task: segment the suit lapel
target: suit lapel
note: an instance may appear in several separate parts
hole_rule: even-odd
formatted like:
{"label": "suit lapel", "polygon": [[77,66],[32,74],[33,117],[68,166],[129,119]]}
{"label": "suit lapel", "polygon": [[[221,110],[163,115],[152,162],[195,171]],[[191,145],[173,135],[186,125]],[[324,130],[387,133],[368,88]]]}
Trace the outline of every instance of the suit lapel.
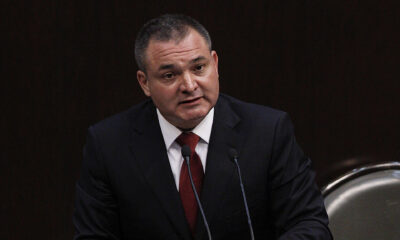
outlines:
{"label": "suit lapel", "polygon": [[[235,127],[240,121],[239,117],[232,110],[226,100],[220,97],[216,106],[215,107],[215,113],[211,136],[208,151],[205,174],[201,196],[201,200],[209,225],[214,217],[214,216],[218,209],[225,192],[233,174],[235,173],[236,169],[229,156],[229,149],[232,148],[239,150],[242,142],[238,131]],[[207,235],[206,229],[199,213],[196,229],[196,239],[201,239]],[[212,223],[210,227],[212,235]]]}
{"label": "suit lapel", "polygon": [[173,177],[165,145],[159,125],[155,108],[152,104],[148,104],[141,115],[137,116],[133,120],[133,135],[131,148],[136,160],[141,168],[142,173],[155,194],[170,220],[170,222],[175,228],[177,232],[181,235],[183,239],[191,239],[191,234],[185,218],[184,212],[179,195]]}

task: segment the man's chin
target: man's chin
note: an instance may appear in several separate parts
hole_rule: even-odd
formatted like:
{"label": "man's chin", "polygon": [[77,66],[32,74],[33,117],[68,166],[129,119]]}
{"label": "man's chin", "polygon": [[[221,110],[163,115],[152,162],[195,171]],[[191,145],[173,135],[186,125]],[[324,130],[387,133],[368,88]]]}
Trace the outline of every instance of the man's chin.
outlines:
{"label": "man's chin", "polygon": [[180,122],[178,128],[185,129],[192,129],[196,127],[205,117],[207,114],[208,113],[202,114],[196,114],[194,115],[192,114],[188,116],[183,117]]}

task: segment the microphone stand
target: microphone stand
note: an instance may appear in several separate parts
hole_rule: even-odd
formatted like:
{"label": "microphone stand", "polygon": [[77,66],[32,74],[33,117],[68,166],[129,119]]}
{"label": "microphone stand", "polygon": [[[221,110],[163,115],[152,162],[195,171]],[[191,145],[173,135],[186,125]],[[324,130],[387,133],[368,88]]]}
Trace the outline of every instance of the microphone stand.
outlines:
{"label": "microphone stand", "polygon": [[244,187],[241,175],[240,167],[238,163],[238,159],[237,155],[238,155],[235,149],[230,149],[229,153],[231,156],[236,166],[238,172],[241,189],[243,199],[247,216],[248,223],[250,231],[251,239],[251,240],[255,240],[250,215],[246,198]]}
{"label": "microphone stand", "polygon": [[186,162],[188,167],[188,171],[191,184],[196,200],[200,210],[205,227],[207,231],[209,240],[212,240],[211,234],[208,223],[206,219],[205,214],[196,189],[194,183],[190,167],[190,159],[191,151],[188,145],[184,145],[181,150],[182,152],[182,154]]}

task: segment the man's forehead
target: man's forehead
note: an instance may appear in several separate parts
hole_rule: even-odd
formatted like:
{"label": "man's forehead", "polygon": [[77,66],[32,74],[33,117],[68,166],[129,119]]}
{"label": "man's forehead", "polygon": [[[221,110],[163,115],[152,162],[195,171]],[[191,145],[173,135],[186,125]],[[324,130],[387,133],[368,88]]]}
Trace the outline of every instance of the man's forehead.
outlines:
{"label": "man's forehead", "polygon": [[166,41],[161,41],[154,39],[150,40],[149,45],[147,49],[146,54],[150,63],[157,64],[161,64],[165,62],[177,60],[183,60],[186,62],[194,62],[202,60],[207,58],[207,54],[209,51],[208,47],[205,41],[197,32],[193,31],[185,37],[179,41],[174,40]]}
{"label": "man's forehead", "polygon": [[[172,64],[168,63],[164,63],[160,62],[158,68],[158,70],[162,70],[169,69],[176,67],[175,64],[171,63]],[[201,61],[206,60],[207,60],[207,58],[203,56],[200,56],[196,57],[188,61],[188,64],[194,64]]]}
{"label": "man's forehead", "polygon": [[196,44],[183,44],[185,43],[179,44],[175,44],[171,42],[155,42],[154,44],[150,45],[147,52],[149,56],[156,57],[162,57],[172,55],[183,55],[190,54],[201,49],[201,47]]}

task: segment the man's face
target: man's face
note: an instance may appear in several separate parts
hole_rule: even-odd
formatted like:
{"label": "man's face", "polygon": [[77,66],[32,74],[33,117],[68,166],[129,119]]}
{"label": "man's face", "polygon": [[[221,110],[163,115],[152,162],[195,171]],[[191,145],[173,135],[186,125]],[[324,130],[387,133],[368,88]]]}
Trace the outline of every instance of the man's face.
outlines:
{"label": "man's face", "polygon": [[211,108],[215,105],[218,98],[219,91],[218,68],[218,57],[215,51],[210,52],[206,42],[197,31],[191,29],[187,36],[177,43],[173,40],[165,42],[150,40],[146,53],[146,73],[139,70],[137,73],[137,78],[145,94],[151,97],[154,103],[161,113],[170,123],[179,128],[184,129],[190,129],[195,127],[207,115]]}

